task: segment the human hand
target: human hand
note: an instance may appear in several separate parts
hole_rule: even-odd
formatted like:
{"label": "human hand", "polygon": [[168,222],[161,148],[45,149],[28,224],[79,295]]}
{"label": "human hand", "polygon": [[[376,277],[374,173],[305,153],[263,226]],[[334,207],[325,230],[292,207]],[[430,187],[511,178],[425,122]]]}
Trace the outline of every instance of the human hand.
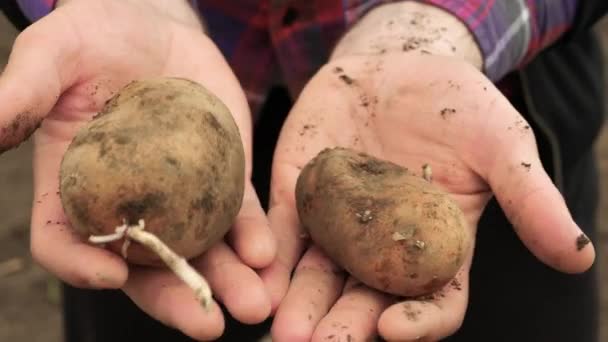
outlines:
{"label": "human hand", "polygon": [[[128,266],[121,257],[101,248],[89,245],[71,231],[58,197],[59,167],[63,155],[76,131],[92,117],[112,94],[134,79],[161,76],[183,77],[199,82],[221,98],[232,112],[242,137],[246,155],[246,178],[251,174],[251,129],[250,114],[245,97],[229,67],[211,40],[205,36],[200,23],[185,1],[159,2],[150,0],[104,1],[73,0],[63,2],[56,10],[31,26],[17,38],[8,64],[0,80],[0,150],[6,150],[22,142],[40,125],[35,133],[34,170],[35,201],[31,221],[31,249],[34,259],[46,269],[71,285],[88,288],[122,288],[137,305],[153,317],[197,339],[210,339],[222,334],[224,323],[221,311],[216,304],[207,314],[195,300],[191,290],[167,270]],[[270,300],[261,280],[253,269],[267,266],[274,258],[275,244],[266,219],[252,185],[248,181],[241,210],[227,239],[191,262],[208,280],[216,296],[236,319],[246,323],[255,323],[264,320],[270,312]]]}
{"label": "human hand", "polygon": [[455,332],[463,321],[468,299],[468,276],[473,253],[472,248],[455,281],[433,295],[420,298],[396,298],[369,288],[346,276],[320,249],[303,239],[295,205],[294,188],[301,168],[323,148],[337,146],[349,147],[415,170],[428,163],[433,169],[433,183],[449,193],[460,206],[474,235],[480,217],[490,198],[495,196],[522,241],[539,260],[563,272],[573,273],[585,271],[593,262],[595,254],[591,244],[576,247],[587,239],[571,217],[562,197],[543,168],[537,152],[534,134],[525,120],[491,82],[476,68],[459,57],[437,56],[426,53],[388,50],[374,54],[342,54],[323,67],[303,90],[283,127],[274,157],[269,220],[278,241],[277,260],[261,274],[270,291],[276,312],[272,330],[274,340],[278,341],[339,340],[368,340],[377,333],[388,340],[438,340]]}

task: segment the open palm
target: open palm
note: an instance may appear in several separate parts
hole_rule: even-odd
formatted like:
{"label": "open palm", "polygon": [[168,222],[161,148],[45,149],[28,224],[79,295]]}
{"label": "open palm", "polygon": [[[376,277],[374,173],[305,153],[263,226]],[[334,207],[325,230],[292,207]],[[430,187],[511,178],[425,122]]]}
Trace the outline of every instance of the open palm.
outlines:
{"label": "open palm", "polygon": [[[57,192],[59,166],[63,155],[76,131],[96,113],[110,96],[132,80],[160,76],[184,77],[201,83],[226,103],[239,127],[246,153],[248,180],[251,167],[251,126],[248,106],[239,84],[216,47],[203,33],[202,28],[179,22],[147,5],[132,1],[75,1],[62,6],[30,27],[18,37],[8,64],[0,80],[0,128],[0,150],[5,150],[21,142],[41,124],[35,135],[34,173],[35,177],[35,201],[32,218],[31,247],[34,258],[47,269],[72,285],[91,288],[122,288],[136,304],[155,318],[181,330],[194,338],[209,339],[222,333],[224,324],[221,312],[216,304],[210,313],[205,313],[195,300],[190,290],[167,270],[130,267],[120,257],[103,249],[86,244],[69,229]],[[216,297],[224,303],[235,318],[247,323],[261,322],[270,312],[270,299],[261,280],[252,269],[268,265],[274,257],[275,244],[266,219],[252,186],[248,182],[241,211],[226,242],[219,244],[192,262],[208,279]]]}
{"label": "open palm", "polygon": [[575,241],[583,234],[573,221],[561,196],[542,167],[537,152],[533,132],[523,118],[485,77],[471,66],[452,58],[398,53],[385,55],[347,57],[334,61],[322,68],[306,87],[295,104],[283,128],[274,159],[269,220],[278,242],[277,261],[261,273],[270,290],[276,315],[272,336],[278,341],[316,341],[331,337],[337,340],[367,340],[378,332],[388,340],[440,339],[454,332],[464,319],[468,296],[468,275],[473,253],[471,249],[463,267],[453,282],[434,295],[423,298],[397,299],[361,285],[356,279],[346,277],[321,250],[303,238],[296,211],[294,189],[301,168],[323,148],[337,146],[350,147],[421,172],[424,164],[431,165],[433,183],[451,194],[463,210],[471,230],[475,231],[480,217],[490,198],[495,195],[524,244],[542,261],[564,272],[579,272],[589,268],[594,258],[594,250],[590,245],[578,252]]}

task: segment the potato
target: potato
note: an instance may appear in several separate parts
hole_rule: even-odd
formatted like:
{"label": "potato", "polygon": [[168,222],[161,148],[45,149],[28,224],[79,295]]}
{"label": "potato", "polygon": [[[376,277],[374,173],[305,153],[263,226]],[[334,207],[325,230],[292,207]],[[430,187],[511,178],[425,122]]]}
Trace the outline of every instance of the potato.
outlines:
{"label": "potato", "polygon": [[458,206],[450,197],[426,180],[393,163],[345,148],[324,149],[302,169],[296,184],[296,202],[300,221],[312,240],[337,264],[363,283],[378,290],[395,295],[408,297],[429,294],[441,288],[455,277],[471,247],[472,235]]}
{"label": "potato", "polygon": [[[198,256],[226,235],[241,207],[244,192],[245,166],[244,151],[238,128],[226,106],[214,95],[200,85],[189,80],[174,78],[155,78],[131,82],[107,102],[103,110],[77,133],[62,160],[60,174],[60,192],[63,208],[73,228],[83,236],[110,234],[124,222],[132,226],[144,219],[146,231],[152,233],[176,253],[186,259]],[[135,264],[158,265],[162,262],[155,253],[135,242],[128,248],[128,261]],[[110,249],[119,252],[123,244],[120,240],[109,244]]]}

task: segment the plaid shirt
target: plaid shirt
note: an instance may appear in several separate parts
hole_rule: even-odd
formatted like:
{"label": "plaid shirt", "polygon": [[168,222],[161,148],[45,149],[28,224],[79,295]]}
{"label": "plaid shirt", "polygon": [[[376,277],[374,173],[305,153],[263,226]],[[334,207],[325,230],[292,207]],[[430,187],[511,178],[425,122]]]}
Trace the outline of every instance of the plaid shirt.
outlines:
{"label": "plaid shirt", "polygon": [[[248,0],[234,1],[212,0],[191,0],[192,5],[204,16],[210,34],[225,56],[242,84],[254,112],[264,100],[270,87],[278,83],[287,85],[292,95],[296,96],[319,67],[326,62],[336,41],[364,15],[377,6],[397,0]],[[475,37],[481,49],[484,61],[484,72],[491,80],[498,81],[510,72],[524,65],[543,49],[559,38],[571,26],[577,11],[578,0],[418,0],[440,7],[453,14],[466,24]],[[47,14],[54,8],[55,0],[17,0],[26,17],[34,21]]]}

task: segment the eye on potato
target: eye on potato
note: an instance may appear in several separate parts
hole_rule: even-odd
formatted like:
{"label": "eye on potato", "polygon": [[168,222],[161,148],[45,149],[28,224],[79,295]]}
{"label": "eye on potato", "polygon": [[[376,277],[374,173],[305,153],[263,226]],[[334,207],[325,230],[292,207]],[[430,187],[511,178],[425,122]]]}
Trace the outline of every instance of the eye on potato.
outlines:
{"label": "eye on potato", "polygon": [[[63,208],[73,228],[85,237],[95,236],[92,241],[107,242],[109,248],[118,253],[122,251],[130,263],[142,265],[162,265],[167,252],[189,259],[200,255],[224,237],[229,230],[241,206],[244,192],[245,170],[244,151],[238,129],[228,109],[216,96],[200,85],[189,80],[174,78],[156,78],[133,81],[107,102],[103,110],[77,133],[64,156],[60,167],[60,192]],[[144,231],[157,240],[154,249],[143,242],[127,244],[122,236],[130,236],[127,231],[136,235]]]}
{"label": "eye on potato", "polygon": [[[400,296],[419,296],[434,292],[452,280],[462,265],[472,242],[472,237],[460,208],[448,195],[426,180],[409,172],[401,166],[346,148],[324,149],[303,168],[296,185],[296,204],[301,223],[312,239],[331,259],[364,284],[384,292]],[[427,167],[425,174],[430,174]]]}

